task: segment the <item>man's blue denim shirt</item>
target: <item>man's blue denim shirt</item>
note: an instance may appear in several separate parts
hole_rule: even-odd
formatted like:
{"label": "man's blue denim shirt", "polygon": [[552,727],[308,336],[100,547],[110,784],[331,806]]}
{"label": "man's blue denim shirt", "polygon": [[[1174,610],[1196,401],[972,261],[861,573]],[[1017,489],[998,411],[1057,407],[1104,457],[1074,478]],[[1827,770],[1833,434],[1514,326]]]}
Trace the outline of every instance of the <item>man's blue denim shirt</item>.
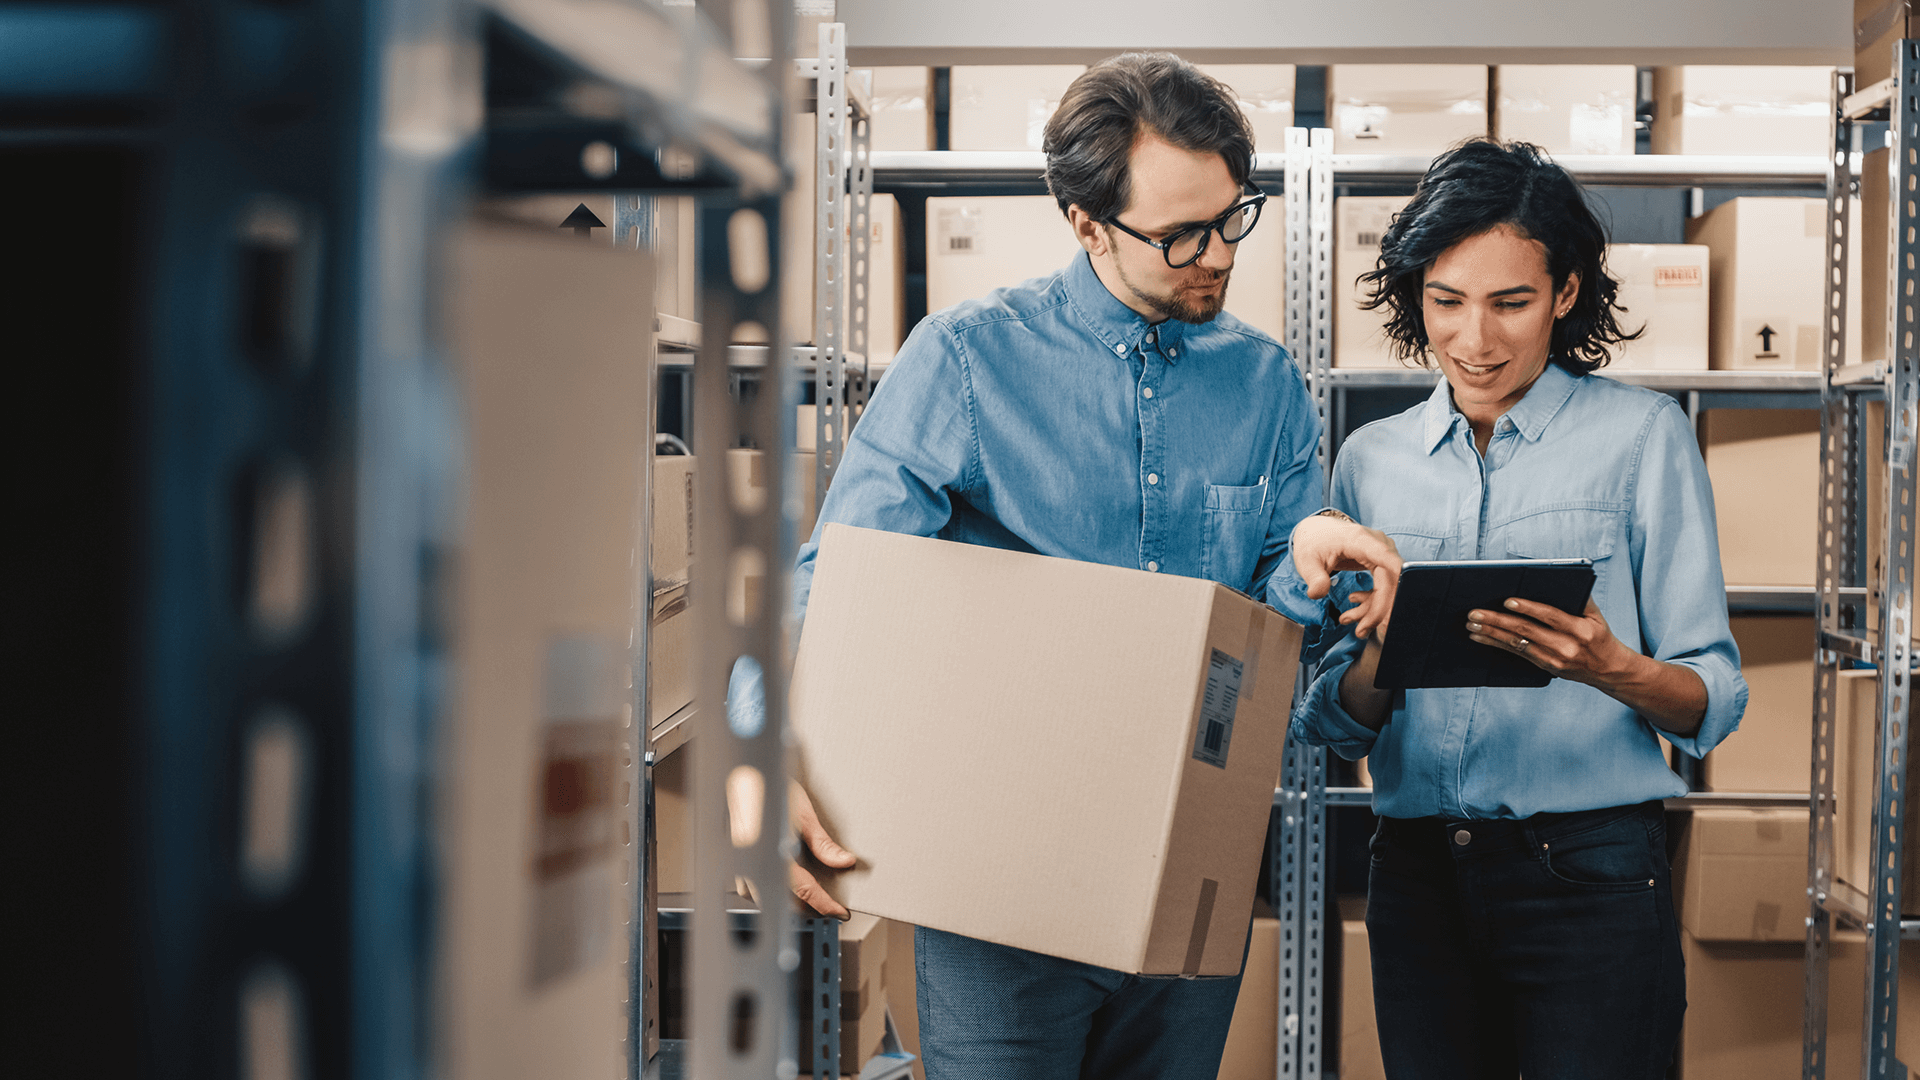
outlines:
{"label": "man's blue denim shirt", "polygon": [[1684,794],[1687,788],[1668,766],[1661,739],[1698,758],[1736,729],[1748,694],[1729,625],[1711,489],[1690,422],[1672,397],[1593,375],[1578,377],[1551,363],[1521,401],[1498,421],[1483,460],[1444,380],[1424,404],[1356,431],[1341,448],[1332,483],[1332,504],[1391,535],[1407,561],[1525,558],[1589,558],[1598,573],[1592,597],[1616,637],[1630,648],[1695,671],[1708,691],[1705,718],[1691,738],[1658,731],[1632,709],[1595,688],[1558,678],[1542,689],[1486,688],[1410,690],[1396,696],[1391,716],[1378,734],[1357,723],[1341,706],[1338,685],[1362,644],[1349,637],[1333,647],[1294,718],[1291,734],[1352,759],[1367,755],[1375,786],[1374,811],[1383,816],[1499,819],[1625,805]]}

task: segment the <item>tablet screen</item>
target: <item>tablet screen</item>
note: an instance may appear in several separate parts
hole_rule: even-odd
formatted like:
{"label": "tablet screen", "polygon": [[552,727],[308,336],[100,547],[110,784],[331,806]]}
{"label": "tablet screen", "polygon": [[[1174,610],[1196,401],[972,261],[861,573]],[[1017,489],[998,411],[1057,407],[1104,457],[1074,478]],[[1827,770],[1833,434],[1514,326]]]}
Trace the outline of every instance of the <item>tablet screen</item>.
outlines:
{"label": "tablet screen", "polygon": [[1552,676],[1516,653],[1471,641],[1465,628],[1468,611],[1501,610],[1507,598],[1516,597],[1547,604],[1574,615],[1583,612],[1596,577],[1590,560],[1581,559],[1438,562],[1405,562],[1374,682],[1377,689],[1468,687],[1544,687]]}

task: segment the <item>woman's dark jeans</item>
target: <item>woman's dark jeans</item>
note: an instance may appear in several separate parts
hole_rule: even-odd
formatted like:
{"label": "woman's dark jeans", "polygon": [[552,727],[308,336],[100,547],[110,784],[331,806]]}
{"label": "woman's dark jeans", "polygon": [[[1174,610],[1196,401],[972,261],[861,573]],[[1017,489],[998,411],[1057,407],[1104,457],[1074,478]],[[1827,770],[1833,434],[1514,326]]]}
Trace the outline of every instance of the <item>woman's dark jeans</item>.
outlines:
{"label": "woman's dark jeans", "polygon": [[1377,1023],[1387,1076],[1393,1080],[1632,1080],[1665,1078],[1686,1006],[1684,968],[1672,899],[1662,805],[1649,804],[1500,821],[1383,818],[1373,840],[1367,916]]}

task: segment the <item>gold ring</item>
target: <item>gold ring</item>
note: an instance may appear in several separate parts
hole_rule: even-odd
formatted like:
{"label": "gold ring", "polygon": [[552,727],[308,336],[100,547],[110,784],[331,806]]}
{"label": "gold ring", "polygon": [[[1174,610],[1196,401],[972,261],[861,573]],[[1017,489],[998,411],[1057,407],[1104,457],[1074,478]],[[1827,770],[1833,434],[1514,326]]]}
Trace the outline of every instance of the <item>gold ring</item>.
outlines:
{"label": "gold ring", "polygon": [[1528,639],[1520,638],[1515,641],[1515,647],[1517,651],[1524,652],[1529,648],[1532,643]]}

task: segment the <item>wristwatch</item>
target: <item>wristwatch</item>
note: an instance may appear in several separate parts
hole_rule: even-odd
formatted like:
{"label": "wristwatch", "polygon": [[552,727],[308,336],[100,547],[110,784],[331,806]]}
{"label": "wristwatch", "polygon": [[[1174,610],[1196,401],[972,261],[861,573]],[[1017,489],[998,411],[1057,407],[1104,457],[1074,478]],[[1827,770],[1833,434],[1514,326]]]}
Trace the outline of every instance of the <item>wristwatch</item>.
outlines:
{"label": "wristwatch", "polygon": [[1309,517],[1328,517],[1344,522],[1353,523],[1354,519],[1337,508],[1327,507],[1315,512]]}

